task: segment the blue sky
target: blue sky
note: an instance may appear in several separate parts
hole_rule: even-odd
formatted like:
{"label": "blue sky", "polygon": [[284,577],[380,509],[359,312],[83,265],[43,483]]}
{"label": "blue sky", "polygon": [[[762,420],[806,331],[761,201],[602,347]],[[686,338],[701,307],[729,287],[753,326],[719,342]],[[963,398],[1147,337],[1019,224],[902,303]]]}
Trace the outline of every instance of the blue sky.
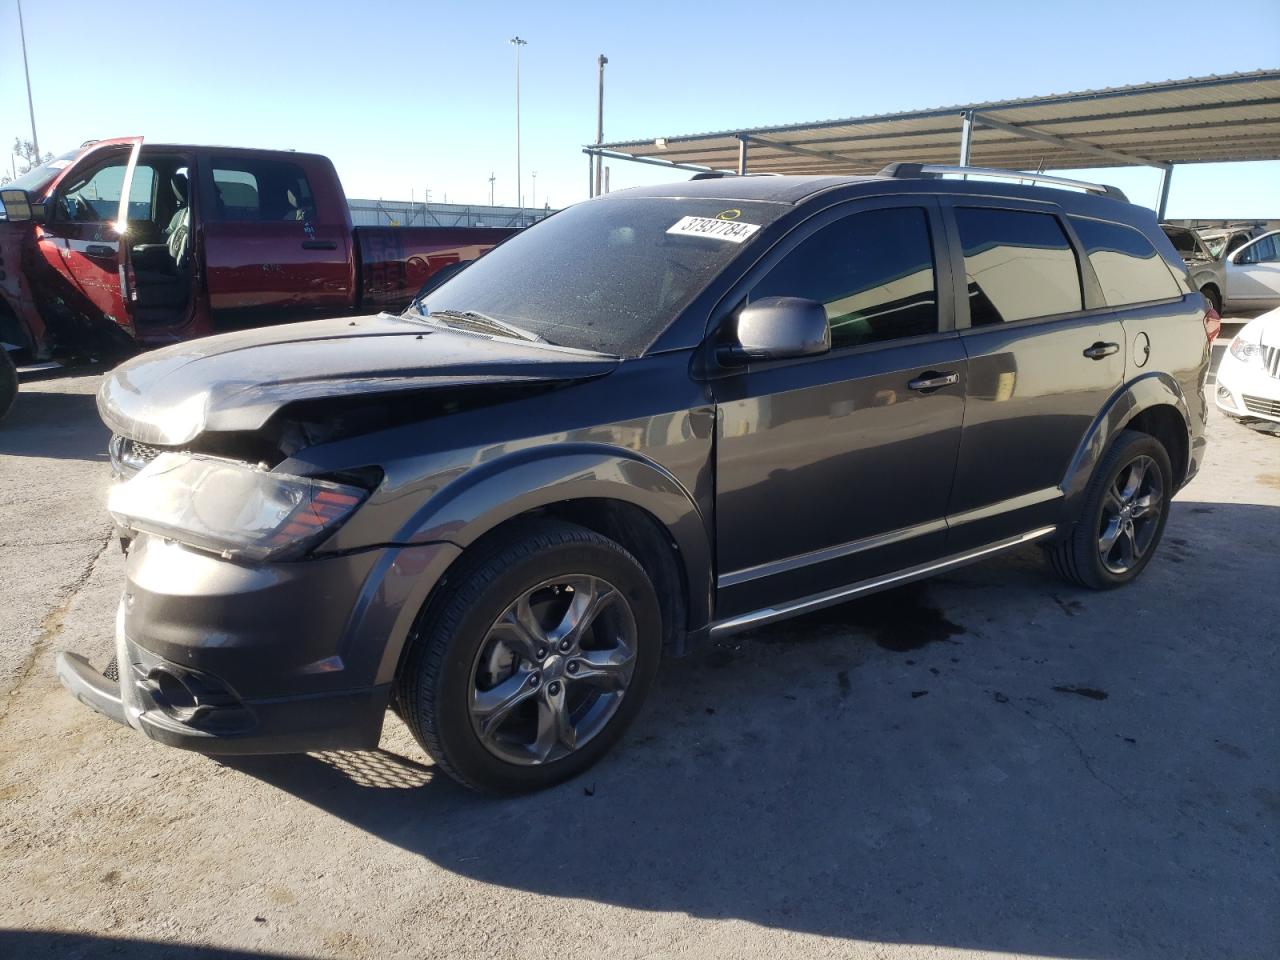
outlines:
{"label": "blue sky", "polygon": [[[1280,66],[1280,2],[1241,0],[1220,8],[1206,3],[883,3],[793,2],[758,6],[746,0],[630,4],[453,2],[240,0],[176,5],[170,1],[24,0],[40,146],[60,153],[89,138],[140,133],[152,140],[297,148],[331,156],[351,196],[435,200],[487,202],[492,171],[498,203],[515,201],[514,52],[507,38],[522,35],[523,166],[525,202],[538,201],[563,206],[587,195],[587,162],[579,147],[595,138],[595,56],[607,54],[605,139],[636,138],[867,114]],[[1280,162],[1180,167],[1172,183],[1171,217],[1280,217]],[[14,0],[0,0],[0,143],[29,133]],[[1096,176],[1121,186],[1138,202],[1153,204],[1158,176],[1153,170],[1109,170]],[[671,179],[664,170],[614,162],[612,188]]]}

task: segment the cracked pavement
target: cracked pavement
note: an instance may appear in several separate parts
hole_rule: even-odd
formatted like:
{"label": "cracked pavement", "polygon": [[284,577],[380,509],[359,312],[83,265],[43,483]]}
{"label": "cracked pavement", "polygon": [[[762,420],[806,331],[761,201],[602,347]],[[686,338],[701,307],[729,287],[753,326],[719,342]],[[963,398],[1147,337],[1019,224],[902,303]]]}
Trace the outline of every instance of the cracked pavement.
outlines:
{"label": "cracked pavement", "polygon": [[1203,474],[1177,498],[1160,553],[1138,584],[1104,594],[1073,589],[1055,578],[1034,546],[939,578],[736,637],[664,666],[649,704],[618,750],[582,778],[537,796],[497,800],[474,797],[436,773],[399,723],[389,720],[380,750],[221,762],[160,747],[74,703],[52,676],[52,654],[70,648],[105,662],[123,566],[102,505],[109,471],[92,401],[94,375],[29,383],[0,435],[1,565],[7,587],[0,660],[0,956],[29,958],[504,957],[1097,957],[1151,960],[1197,956],[1280,957],[1280,698],[1276,694],[1280,605],[1280,442],[1213,416]]}

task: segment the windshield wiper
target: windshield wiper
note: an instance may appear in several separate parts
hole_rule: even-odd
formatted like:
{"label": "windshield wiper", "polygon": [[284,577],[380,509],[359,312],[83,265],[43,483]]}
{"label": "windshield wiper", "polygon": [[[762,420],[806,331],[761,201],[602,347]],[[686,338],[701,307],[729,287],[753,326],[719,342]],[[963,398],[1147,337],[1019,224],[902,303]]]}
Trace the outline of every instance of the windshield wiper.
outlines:
{"label": "windshield wiper", "polygon": [[428,317],[438,317],[448,320],[458,321],[483,329],[494,331],[509,336],[532,342],[545,342],[543,338],[537,334],[493,317],[476,311],[440,310],[429,312]]}

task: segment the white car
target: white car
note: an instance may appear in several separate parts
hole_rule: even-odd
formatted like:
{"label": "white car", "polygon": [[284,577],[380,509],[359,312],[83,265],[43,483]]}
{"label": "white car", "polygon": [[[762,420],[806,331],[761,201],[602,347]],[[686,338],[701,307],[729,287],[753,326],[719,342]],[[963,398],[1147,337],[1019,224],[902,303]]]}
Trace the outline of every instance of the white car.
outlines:
{"label": "white car", "polygon": [[1223,294],[1224,312],[1267,310],[1280,306],[1280,231],[1275,231],[1258,237],[1231,251],[1224,259],[1225,287]]}
{"label": "white car", "polygon": [[1280,307],[1263,314],[1251,321],[1233,338],[1218,367],[1215,399],[1218,407],[1230,416],[1240,421],[1251,421],[1260,426],[1265,423],[1271,432],[1280,432]]}

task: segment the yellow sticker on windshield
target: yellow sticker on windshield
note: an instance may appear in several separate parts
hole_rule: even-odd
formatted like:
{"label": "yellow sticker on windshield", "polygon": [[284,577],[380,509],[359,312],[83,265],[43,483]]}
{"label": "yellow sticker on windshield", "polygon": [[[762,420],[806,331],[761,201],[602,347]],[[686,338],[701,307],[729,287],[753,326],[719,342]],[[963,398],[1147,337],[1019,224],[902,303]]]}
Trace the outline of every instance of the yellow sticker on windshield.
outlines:
{"label": "yellow sticker on windshield", "polygon": [[735,220],[741,217],[741,211],[738,209],[731,209],[720,212],[715,219],[722,220]]}

